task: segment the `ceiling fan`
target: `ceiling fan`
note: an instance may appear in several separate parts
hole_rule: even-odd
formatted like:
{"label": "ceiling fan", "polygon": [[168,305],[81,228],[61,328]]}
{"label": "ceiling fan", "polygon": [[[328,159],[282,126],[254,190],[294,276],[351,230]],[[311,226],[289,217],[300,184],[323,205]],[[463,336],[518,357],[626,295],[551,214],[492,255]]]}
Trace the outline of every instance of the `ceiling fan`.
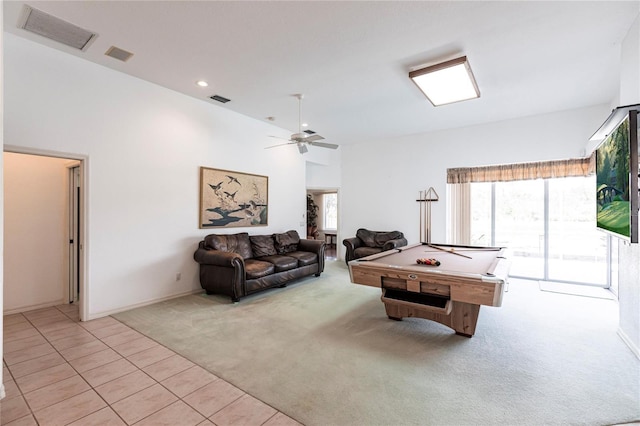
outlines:
{"label": "ceiling fan", "polygon": [[308,152],[307,145],[315,146],[324,148],[337,149],[339,145],[323,142],[318,142],[325,138],[315,133],[302,132],[301,109],[301,101],[304,96],[305,95],[299,94],[292,95],[298,99],[299,107],[299,127],[298,132],[291,135],[289,139],[286,139],[275,136],[269,136],[274,138],[288,140],[287,143],[280,144],[267,147],[264,149],[268,149],[281,146],[292,145],[296,144],[301,155]]}

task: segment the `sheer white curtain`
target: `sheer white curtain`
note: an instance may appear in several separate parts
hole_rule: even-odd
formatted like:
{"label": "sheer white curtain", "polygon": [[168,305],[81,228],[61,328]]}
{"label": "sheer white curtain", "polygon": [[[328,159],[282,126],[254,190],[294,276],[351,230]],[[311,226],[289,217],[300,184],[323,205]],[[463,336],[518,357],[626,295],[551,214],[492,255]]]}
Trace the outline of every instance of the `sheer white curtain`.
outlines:
{"label": "sheer white curtain", "polygon": [[449,224],[448,235],[448,242],[454,244],[469,245],[471,237],[471,204],[470,199],[471,183],[467,183],[447,184],[447,191]]}

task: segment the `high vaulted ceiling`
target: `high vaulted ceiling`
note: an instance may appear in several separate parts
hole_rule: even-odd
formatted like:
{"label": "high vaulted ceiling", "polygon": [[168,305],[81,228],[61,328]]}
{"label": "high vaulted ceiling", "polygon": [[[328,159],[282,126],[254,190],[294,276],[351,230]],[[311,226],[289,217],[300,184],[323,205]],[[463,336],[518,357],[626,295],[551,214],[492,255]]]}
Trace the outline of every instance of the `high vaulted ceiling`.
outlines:
{"label": "high vaulted ceiling", "polygon": [[[640,10],[637,1],[556,2],[540,1],[409,1],[356,1],[352,2],[278,1],[29,1],[27,5],[99,34],[86,51],[75,50],[17,28],[25,1],[4,1],[4,30],[207,102],[260,120],[275,116],[273,124],[293,132],[298,130],[298,106],[293,94],[303,93],[302,119],[331,143],[346,144],[432,131],[611,102],[618,94],[620,44]],[[413,67],[463,55],[468,57],[482,96],[478,99],[434,108],[407,77]],[[135,53],[129,61],[121,62],[104,55],[111,45]],[[208,99],[213,93],[232,99],[224,105]],[[204,90],[194,84],[199,78],[210,82]]]}

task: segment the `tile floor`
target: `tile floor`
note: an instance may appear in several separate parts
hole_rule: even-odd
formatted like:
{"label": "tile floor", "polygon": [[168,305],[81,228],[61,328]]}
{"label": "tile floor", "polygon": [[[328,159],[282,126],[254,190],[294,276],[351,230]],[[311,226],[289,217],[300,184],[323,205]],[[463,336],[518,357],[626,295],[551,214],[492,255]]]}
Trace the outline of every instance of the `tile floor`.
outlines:
{"label": "tile floor", "polygon": [[301,425],[289,417],[111,317],[79,323],[77,305],[62,305],[4,317],[4,342],[3,375],[6,397],[0,401],[2,425],[166,425],[177,426],[200,425]]}

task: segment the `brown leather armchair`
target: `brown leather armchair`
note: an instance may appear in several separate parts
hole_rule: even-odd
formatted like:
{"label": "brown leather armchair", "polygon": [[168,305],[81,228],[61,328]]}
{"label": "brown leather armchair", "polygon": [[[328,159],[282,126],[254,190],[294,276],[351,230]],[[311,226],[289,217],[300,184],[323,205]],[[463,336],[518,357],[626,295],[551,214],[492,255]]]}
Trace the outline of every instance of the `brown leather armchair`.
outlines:
{"label": "brown leather armchair", "polygon": [[356,237],[344,239],[342,244],[346,247],[345,260],[347,263],[352,260],[389,250],[399,247],[406,246],[408,243],[401,231],[372,231],[362,228],[356,232]]}

